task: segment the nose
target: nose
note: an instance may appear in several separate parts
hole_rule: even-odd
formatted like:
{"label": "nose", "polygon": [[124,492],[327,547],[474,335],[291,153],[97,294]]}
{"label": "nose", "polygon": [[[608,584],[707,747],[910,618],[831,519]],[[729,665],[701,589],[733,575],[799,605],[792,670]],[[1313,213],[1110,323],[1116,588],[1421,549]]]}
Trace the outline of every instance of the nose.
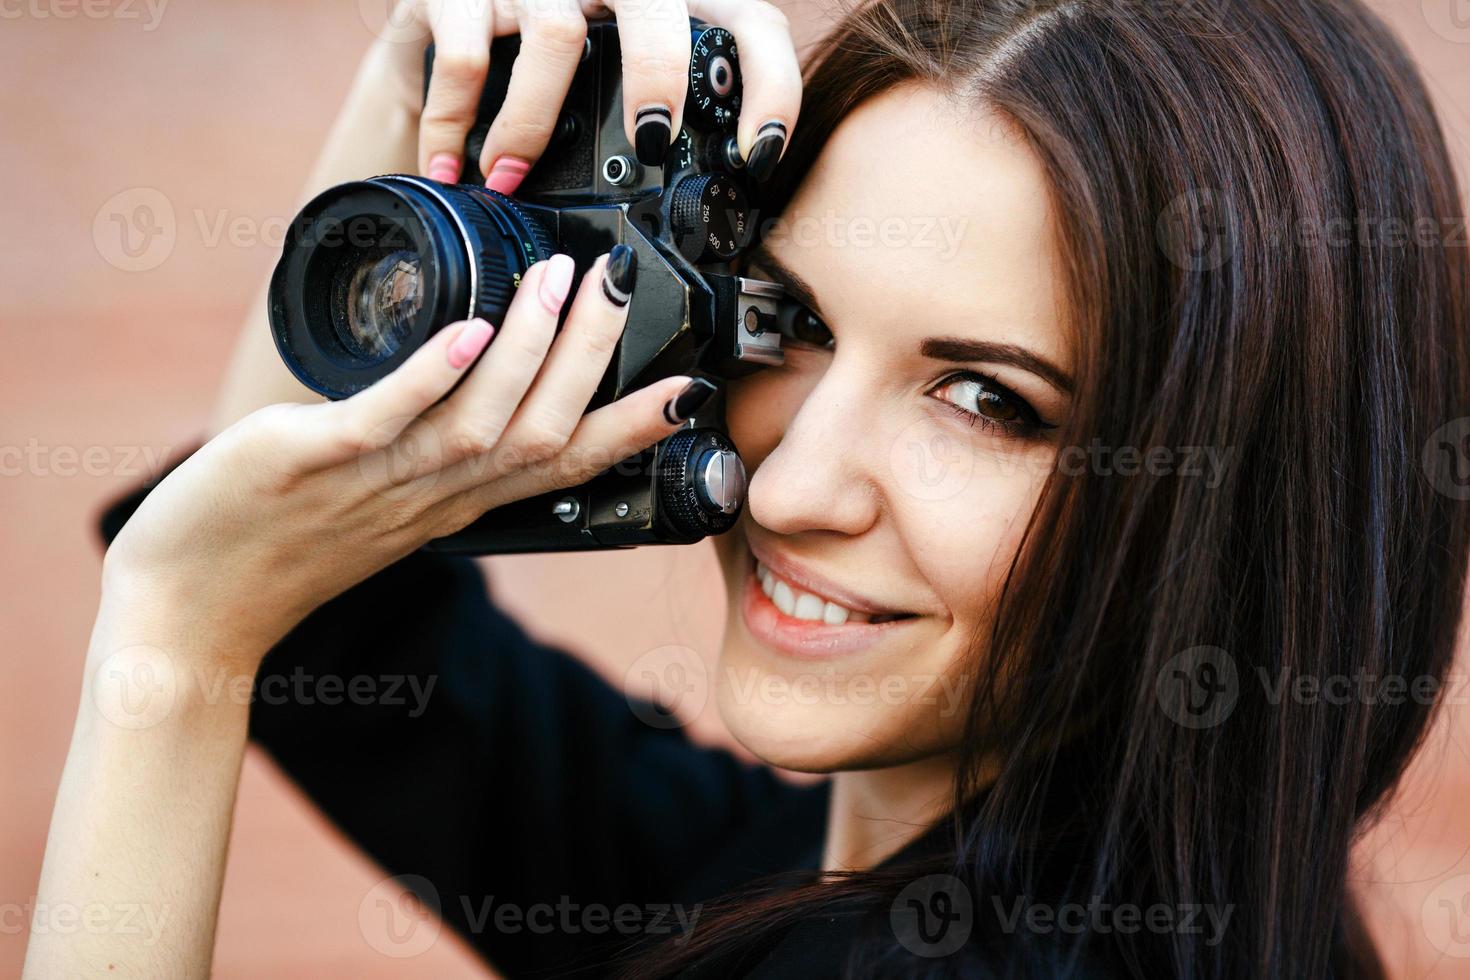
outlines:
{"label": "nose", "polygon": [[822,530],[857,536],[872,527],[878,517],[880,494],[870,462],[875,457],[870,433],[877,431],[865,414],[872,409],[860,378],[841,374],[833,364],[799,404],[773,448],[757,463],[748,490],[748,506],[752,519],[779,535]]}

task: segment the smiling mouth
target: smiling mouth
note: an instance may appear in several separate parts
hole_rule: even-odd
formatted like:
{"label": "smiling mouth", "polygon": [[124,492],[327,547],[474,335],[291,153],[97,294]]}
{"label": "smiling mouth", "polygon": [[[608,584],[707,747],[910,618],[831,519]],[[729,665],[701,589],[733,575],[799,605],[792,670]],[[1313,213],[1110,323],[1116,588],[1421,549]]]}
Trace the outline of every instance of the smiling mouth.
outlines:
{"label": "smiling mouth", "polygon": [[756,560],[754,573],[760,582],[762,590],[779,612],[794,619],[833,626],[848,624],[878,624],[916,618],[914,613],[893,613],[871,614],[851,609],[835,601],[808,591],[790,583]]}

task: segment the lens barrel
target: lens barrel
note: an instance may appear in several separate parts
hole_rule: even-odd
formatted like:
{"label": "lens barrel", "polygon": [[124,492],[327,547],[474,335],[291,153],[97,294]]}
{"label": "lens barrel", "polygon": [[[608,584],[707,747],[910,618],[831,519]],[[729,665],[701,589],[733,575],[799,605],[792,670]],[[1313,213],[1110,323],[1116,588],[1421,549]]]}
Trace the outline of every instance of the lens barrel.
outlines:
{"label": "lens barrel", "polygon": [[554,253],[554,236],[539,214],[493,191],[474,185],[449,185],[414,176],[394,175],[335,186],[308,203],[293,223],[269,290],[269,315],[276,345],[287,366],[307,387],[330,398],[344,398],[388,375],[444,325],[475,316],[500,324],[525,270]]}

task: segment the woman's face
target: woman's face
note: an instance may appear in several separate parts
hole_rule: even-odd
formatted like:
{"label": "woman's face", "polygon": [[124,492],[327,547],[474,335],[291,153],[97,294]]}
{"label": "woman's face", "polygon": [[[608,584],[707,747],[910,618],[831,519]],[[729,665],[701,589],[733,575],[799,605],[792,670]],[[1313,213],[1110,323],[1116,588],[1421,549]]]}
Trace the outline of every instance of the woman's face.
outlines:
{"label": "woman's face", "polygon": [[729,614],[715,687],[722,715],[740,742],[771,764],[810,772],[891,766],[934,756],[957,744],[967,703],[969,655],[991,621],[996,596],[1054,457],[1051,428],[1067,417],[1073,353],[1064,327],[1064,302],[1042,167],[1011,126],[980,108],[960,107],[926,86],[908,85],[871,99],[844,121],[774,232],[753,257],[747,274],[781,282],[819,314],[832,342],[817,328],[807,343],[787,342],[785,363],[729,385],[730,432],[752,472],[747,507],[736,530],[716,540],[729,591]]}

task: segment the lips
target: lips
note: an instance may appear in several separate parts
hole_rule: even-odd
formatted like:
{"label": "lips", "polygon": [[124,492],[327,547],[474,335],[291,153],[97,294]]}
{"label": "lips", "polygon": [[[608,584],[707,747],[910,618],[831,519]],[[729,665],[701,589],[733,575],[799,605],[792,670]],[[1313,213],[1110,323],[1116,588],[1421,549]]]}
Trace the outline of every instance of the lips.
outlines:
{"label": "lips", "polygon": [[760,580],[763,592],[784,615],[800,620],[835,625],[847,623],[880,623],[910,617],[908,613],[870,613],[854,609],[821,595],[803,589],[778,575],[757,560],[755,566],[756,577]]}
{"label": "lips", "polygon": [[770,551],[752,546],[753,562],[741,594],[741,615],[748,632],[765,646],[794,658],[818,660],[857,653],[886,642],[922,621],[922,616],[889,608],[830,582]]}

